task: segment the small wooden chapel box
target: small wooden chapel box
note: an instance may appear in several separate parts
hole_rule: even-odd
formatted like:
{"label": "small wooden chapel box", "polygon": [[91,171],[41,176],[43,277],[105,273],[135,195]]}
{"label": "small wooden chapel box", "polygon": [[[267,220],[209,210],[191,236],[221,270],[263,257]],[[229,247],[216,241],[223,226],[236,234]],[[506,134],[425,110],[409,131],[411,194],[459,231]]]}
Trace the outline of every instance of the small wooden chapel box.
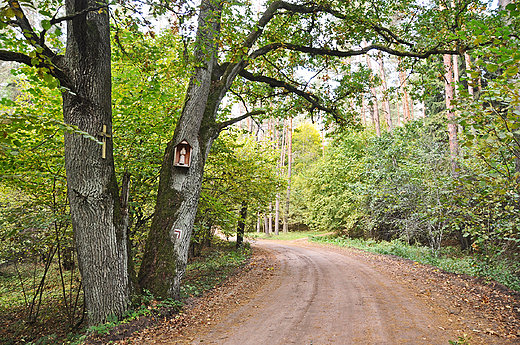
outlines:
{"label": "small wooden chapel box", "polygon": [[174,166],[183,167],[184,167],[188,168],[190,165],[192,148],[186,140],[184,140],[181,142],[175,147],[174,152]]}

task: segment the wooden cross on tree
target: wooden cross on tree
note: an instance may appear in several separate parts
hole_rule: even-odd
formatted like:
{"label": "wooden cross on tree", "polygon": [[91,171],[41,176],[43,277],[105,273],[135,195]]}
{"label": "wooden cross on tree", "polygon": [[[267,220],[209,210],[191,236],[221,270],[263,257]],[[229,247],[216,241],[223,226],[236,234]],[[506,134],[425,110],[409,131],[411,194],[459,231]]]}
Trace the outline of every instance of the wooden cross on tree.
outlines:
{"label": "wooden cross on tree", "polygon": [[103,124],[103,128],[102,132],[98,133],[101,137],[102,135],[102,158],[105,159],[106,159],[106,146],[107,138],[111,138],[111,134],[110,136],[107,132],[107,126]]}

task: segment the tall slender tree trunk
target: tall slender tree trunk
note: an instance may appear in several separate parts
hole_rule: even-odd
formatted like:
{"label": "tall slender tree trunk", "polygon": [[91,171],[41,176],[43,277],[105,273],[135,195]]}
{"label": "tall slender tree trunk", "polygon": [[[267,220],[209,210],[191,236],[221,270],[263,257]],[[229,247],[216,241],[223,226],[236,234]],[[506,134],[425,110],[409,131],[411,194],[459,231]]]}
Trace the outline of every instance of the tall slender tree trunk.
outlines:
{"label": "tall slender tree trunk", "polygon": [[458,126],[455,122],[455,114],[452,110],[452,101],[454,96],[453,79],[453,68],[451,55],[444,55],[443,60],[444,60],[445,74],[445,98],[447,111],[449,140],[451,163],[452,176],[456,178],[459,174],[457,161],[459,152],[458,138],[457,137]]}
{"label": "tall slender tree trunk", "polygon": [[385,117],[387,124],[388,131],[392,131],[393,129],[392,119],[391,115],[390,106],[390,101],[387,92],[388,88],[387,85],[386,74],[384,68],[383,56],[382,53],[378,53],[378,58],[380,69],[380,75],[382,83],[381,85],[382,89],[383,98],[383,102],[385,113]]}
{"label": "tall slender tree trunk", "polygon": [[279,193],[276,194],[275,213],[275,235],[279,236],[279,230],[280,212],[280,197]]}
{"label": "tall slender tree trunk", "polygon": [[464,55],[465,60],[466,72],[468,84],[468,92],[471,96],[471,98],[474,98],[474,89],[472,85],[471,70],[471,58],[469,54],[465,52]]}
{"label": "tall slender tree trunk", "polygon": [[[106,10],[89,12],[83,16],[78,16],[67,22],[67,47],[63,63],[75,88],[75,94],[63,91],[63,108],[65,122],[103,140],[103,146],[82,136],[69,133],[65,133],[65,162],[71,218],[84,291],[88,321],[91,326],[103,322],[110,314],[120,318],[128,308],[131,291],[131,271],[133,267],[129,262],[127,236],[127,221],[121,206],[113,161],[111,95],[111,58],[109,16]],[[75,14],[88,8],[98,6],[98,2],[93,0],[79,0],[66,2],[66,14]]]}
{"label": "tall slender tree trunk", "polygon": [[407,90],[406,76],[404,70],[400,69],[399,71],[400,87],[403,103],[403,122],[407,122],[411,120],[413,120],[412,119],[410,112],[408,96],[409,97]]}
{"label": "tall slender tree trunk", "polygon": [[290,204],[291,179],[292,169],[292,118],[289,118],[288,121],[287,133],[288,161],[288,181],[285,210],[283,229],[284,234],[288,233],[289,212]]}
{"label": "tall slender tree trunk", "polygon": [[366,104],[364,98],[362,100],[361,114],[360,115],[362,123],[365,127],[367,125],[366,120],[365,114]]}
{"label": "tall slender tree trunk", "polygon": [[[378,101],[377,96],[377,92],[375,87],[371,87],[371,91],[373,99],[373,103],[372,108],[373,106],[372,116],[376,132],[376,136],[379,137],[381,136],[380,122],[379,111]],[[371,68],[371,63],[369,55],[367,53],[366,57],[367,65],[370,70]]]}
{"label": "tall slender tree trunk", "polygon": [[273,210],[272,203],[269,203],[269,208],[268,223],[269,234],[273,233],[272,211]]}

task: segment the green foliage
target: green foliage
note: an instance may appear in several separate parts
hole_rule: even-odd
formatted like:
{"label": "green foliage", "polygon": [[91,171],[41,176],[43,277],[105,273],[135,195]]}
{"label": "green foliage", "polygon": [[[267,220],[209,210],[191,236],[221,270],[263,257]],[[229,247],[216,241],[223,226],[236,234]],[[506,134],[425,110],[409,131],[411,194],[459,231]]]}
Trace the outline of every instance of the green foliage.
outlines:
{"label": "green foliage", "polygon": [[453,341],[449,340],[449,344],[452,345],[469,345],[470,343],[471,337],[466,337],[466,335],[462,336],[459,336],[457,340],[458,341]]}
{"label": "green foliage", "polygon": [[419,263],[435,266],[449,272],[460,274],[466,274],[481,277],[485,277],[490,280],[495,280],[515,290],[520,291],[520,279],[515,276],[515,272],[520,268],[517,262],[512,265],[505,265],[484,270],[481,269],[482,262],[467,252],[463,252],[456,248],[447,246],[440,249],[438,253],[433,253],[429,247],[417,245],[410,245],[400,240],[384,241],[376,241],[372,239],[354,239],[346,237],[330,236],[322,236],[320,237],[312,237],[308,240],[314,242],[332,244],[343,247],[352,247],[374,253],[386,255],[393,255],[412,260]]}
{"label": "green foliage", "polygon": [[447,145],[443,140],[439,141],[429,132],[436,127],[425,126],[420,122],[413,122],[379,138],[374,137],[368,132],[357,132],[336,137],[320,161],[295,179],[295,188],[305,201],[299,209],[307,223],[316,229],[331,230],[348,234],[355,237],[368,237],[385,239],[402,238],[408,242],[417,242],[430,243],[434,251],[439,250],[441,240],[447,225],[446,219],[448,215],[444,204],[450,194],[447,162]]}
{"label": "green foliage", "polygon": [[188,72],[182,68],[182,43],[177,35],[169,31],[157,35],[136,30],[130,21],[127,26],[118,28],[116,41],[113,46],[112,63],[112,86],[114,158],[118,176],[127,173],[131,176],[129,207],[131,239],[134,245],[134,254],[139,258],[142,253],[149,223],[154,211],[159,172],[163,157],[164,149],[171,138],[183,104],[183,94],[187,84]]}
{"label": "green foliage", "polygon": [[293,167],[293,173],[296,174],[310,164],[316,161],[322,155],[322,139],[320,134],[315,125],[308,122],[303,122],[295,128],[292,137],[292,150],[294,162]]}
{"label": "green foliage", "polygon": [[[461,169],[460,178],[457,182],[456,207],[456,224],[473,243],[473,248],[480,258],[478,266],[484,275],[492,274],[492,267],[514,265],[518,261],[520,238],[520,232],[518,227],[520,191],[520,101],[518,75],[518,67],[520,63],[520,39],[509,35],[517,31],[520,23],[517,13],[517,4],[509,4],[507,9],[492,19],[470,21],[467,32],[463,33],[465,39],[477,43],[487,42],[470,52],[477,67],[471,67],[469,75],[464,82],[478,90],[480,81],[482,88],[473,96],[465,89],[461,88],[455,105],[460,115],[459,123],[463,131],[461,143],[464,148],[464,158],[460,161]],[[516,280],[520,277],[517,271]]]}
{"label": "green foliage", "polygon": [[264,210],[275,197],[277,192],[285,189],[286,183],[277,170],[278,151],[272,148],[272,143],[264,142],[258,142],[249,136],[239,134],[230,130],[221,134],[214,144],[206,165],[196,224],[192,238],[193,243],[199,244],[198,248],[212,237],[216,227],[228,237],[235,233],[241,206],[245,202],[251,219],[256,216],[256,212]]}

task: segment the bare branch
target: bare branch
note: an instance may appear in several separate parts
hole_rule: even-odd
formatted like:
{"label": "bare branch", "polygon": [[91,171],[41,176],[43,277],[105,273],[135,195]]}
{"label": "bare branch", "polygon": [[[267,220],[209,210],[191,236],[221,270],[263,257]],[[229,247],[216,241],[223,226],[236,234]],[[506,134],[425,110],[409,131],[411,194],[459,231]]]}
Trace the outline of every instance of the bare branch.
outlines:
{"label": "bare branch", "polygon": [[339,50],[323,48],[316,48],[297,45],[289,43],[272,43],[258,49],[250,54],[250,58],[254,59],[271,51],[279,49],[286,49],[306,53],[312,55],[332,56],[339,57],[351,57],[365,54],[372,50],[376,50],[385,52],[391,55],[404,57],[427,58],[432,55],[441,54],[457,55],[460,53],[456,50],[448,50],[436,48],[433,48],[424,52],[403,51],[376,44],[367,46],[361,49],[351,50]]}
{"label": "bare branch", "polygon": [[263,114],[265,114],[265,110],[257,110],[255,111],[249,112],[245,114],[235,118],[216,124],[217,127],[219,132],[226,127],[245,119],[251,116]]}
{"label": "bare branch", "polygon": [[306,92],[298,89],[294,86],[286,82],[275,79],[270,77],[255,75],[243,69],[239,74],[246,79],[252,81],[265,83],[273,87],[278,87],[286,89],[286,90],[303,98],[311,104],[310,112],[316,109],[326,112],[332,115],[336,121],[342,123],[347,121],[341,117],[340,117],[336,109],[327,107],[321,104],[319,97],[309,92]]}

